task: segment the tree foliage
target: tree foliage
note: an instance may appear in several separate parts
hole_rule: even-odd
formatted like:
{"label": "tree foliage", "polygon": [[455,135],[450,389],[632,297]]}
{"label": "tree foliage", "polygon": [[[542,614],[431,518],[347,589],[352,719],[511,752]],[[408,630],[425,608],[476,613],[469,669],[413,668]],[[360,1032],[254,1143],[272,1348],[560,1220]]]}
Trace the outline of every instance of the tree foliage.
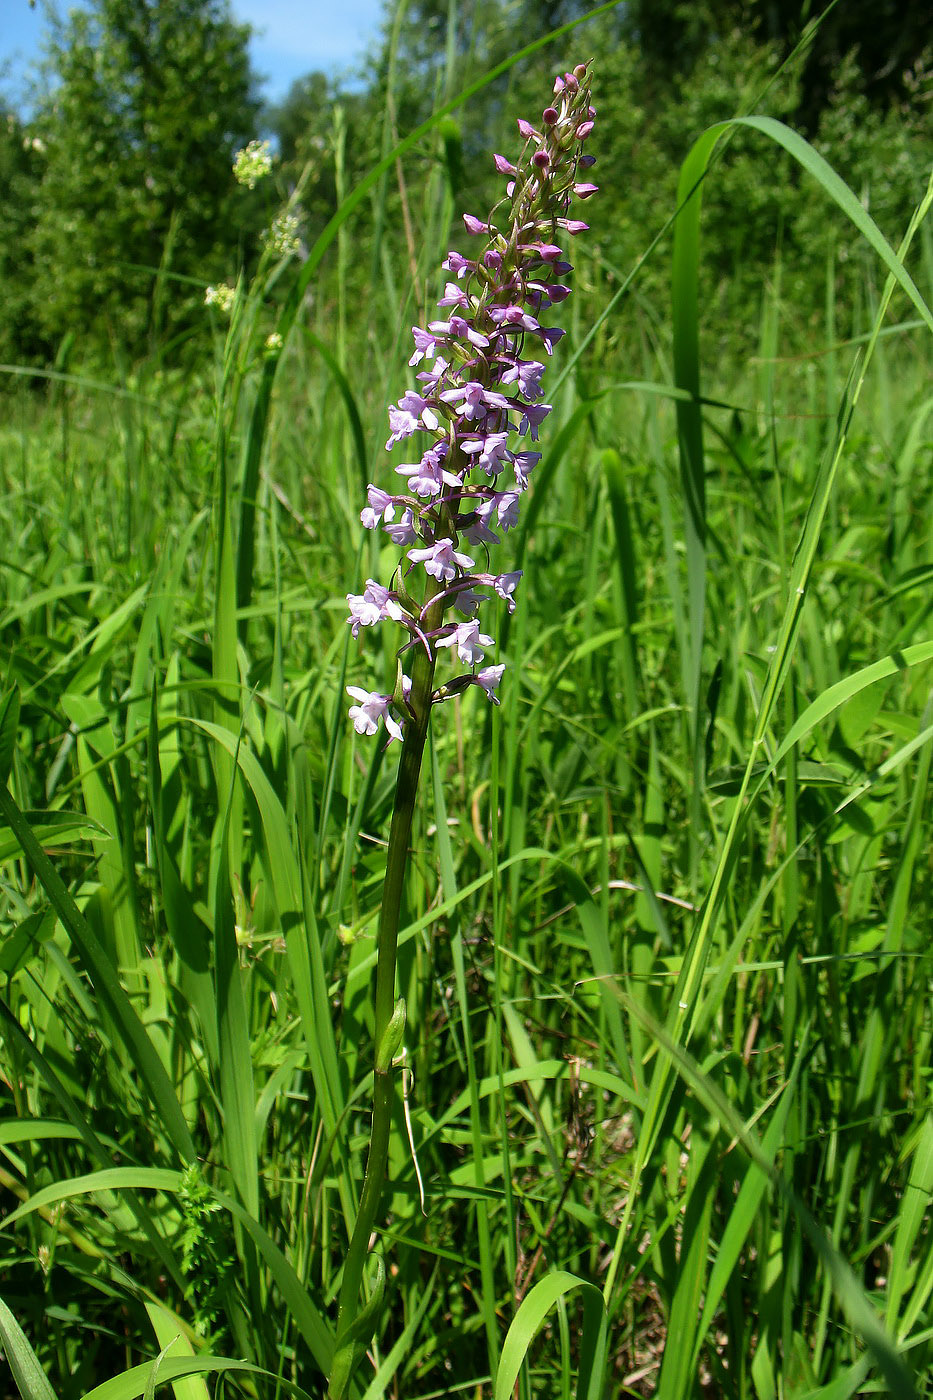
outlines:
{"label": "tree foliage", "polygon": [[0,362],[10,362],[31,358],[40,348],[30,312],[34,271],[29,243],[30,231],[35,222],[38,182],[43,156],[41,139],[32,132],[14,112],[0,109],[0,295],[3,301],[0,316]]}
{"label": "tree foliage", "polygon": [[96,0],[88,10],[74,8],[54,31],[49,60],[49,88],[34,122],[45,158],[34,235],[36,310],[41,328],[52,341],[68,330],[102,332],[136,342],[163,317],[175,324],[190,293],[156,278],[158,270],[206,280],[219,268],[226,273],[232,228],[243,224],[243,195],[231,177],[233,152],[256,133],[259,109],[248,54],[249,27],[232,22],[225,0]]}
{"label": "tree foliage", "polygon": [[648,64],[667,81],[690,73],[698,59],[731,31],[739,29],[760,44],[775,44],[783,57],[793,49],[813,20],[820,20],[810,38],[799,75],[799,94],[793,120],[810,134],[817,130],[822,112],[832,100],[838,77],[848,55],[859,76],[858,87],[873,108],[897,105],[909,94],[910,72],[931,50],[929,5],[923,0],[842,0],[831,9],[825,0],[678,0],[630,0],[625,7],[627,36],[638,44]]}

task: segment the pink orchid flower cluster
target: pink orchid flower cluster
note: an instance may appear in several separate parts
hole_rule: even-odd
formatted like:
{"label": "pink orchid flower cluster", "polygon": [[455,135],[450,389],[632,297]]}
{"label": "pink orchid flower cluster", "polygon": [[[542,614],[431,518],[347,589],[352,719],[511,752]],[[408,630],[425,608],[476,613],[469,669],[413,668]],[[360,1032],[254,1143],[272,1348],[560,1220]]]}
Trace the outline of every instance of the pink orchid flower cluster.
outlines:
{"label": "pink orchid flower cluster", "polygon": [[[395,467],[405,487],[391,492],[370,484],[361,523],[368,529],[382,528],[404,553],[388,587],[369,579],[362,595],[347,595],[352,633],[389,619],[409,633],[398,655],[411,647],[448,648],[468,670],[432,692],[432,704],[478,684],[495,704],[504,664],[482,665],[494,639],[481,631],[476,615],[482,602],[498,596],[512,612],[521,572],[494,573],[489,568],[489,548],[517,523],[520,502],[541,452],[513,447],[514,438],[527,436],[534,442],[552,405],[542,402],[545,361],[564,331],[542,325],[541,314],[570,295],[565,279],[572,270],[556,240],[561,232],[574,236],[588,227],[568,214],[573,200],[589,198],[598,189],[580,176],[596,160],[582,148],[595,123],[586,64],[555,79],[553,103],[544,109],[539,125],[517,122],[525,144],[516,165],[495,154],[496,169],[507,177],[505,227],[464,215],[467,232],[485,236],[485,249],[473,260],[451,251],[442,266],[451,275],[439,304],[444,317],[413,329],[414,349],[409,365],[425,364],[417,378],[420,388],[409,390],[389,412],[387,451],[418,433],[431,440],[418,461]],[[373,735],[382,719],[391,738],[401,738],[411,684],[399,665],[399,681],[393,696],[346,687],[355,704],[348,711],[358,733]],[[412,598],[412,574],[425,574],[423,602]],[[444,619],[448,606],[463,620]]]}

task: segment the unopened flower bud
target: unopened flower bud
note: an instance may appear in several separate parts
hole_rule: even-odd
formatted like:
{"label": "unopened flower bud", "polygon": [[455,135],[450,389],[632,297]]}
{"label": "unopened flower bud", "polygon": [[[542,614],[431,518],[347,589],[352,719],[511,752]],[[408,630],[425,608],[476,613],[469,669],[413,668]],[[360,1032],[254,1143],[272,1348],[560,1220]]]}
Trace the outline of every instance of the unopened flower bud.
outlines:
{"label": "unopened flower bud", "polygon": [[544,109],[542,116],[543,123],[548,126],[552,126],[557,122],[559,114],[556,108],[550,106]]}

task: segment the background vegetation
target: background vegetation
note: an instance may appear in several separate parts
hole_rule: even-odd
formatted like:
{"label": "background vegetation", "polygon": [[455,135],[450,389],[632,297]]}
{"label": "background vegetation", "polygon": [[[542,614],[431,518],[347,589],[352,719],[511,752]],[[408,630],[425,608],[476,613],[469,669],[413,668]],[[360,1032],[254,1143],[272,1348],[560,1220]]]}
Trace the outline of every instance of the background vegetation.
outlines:
{"label": "background vegetation", "polygon": [[[520,1395],[802,1397],[930,1394],[933,1291],[929,786],[933,453],[929,368],[933,251],[928,218],[930,61],[921,6],[840,4],[798,48],[810,10],[761,4],[613,6],[484,80],[522,47],[586,13],[579,3],[414,3],[391,8],[359,92],[310,74],[275,112],[259,111],[242,29],[216,0],[100,0],[58,29],[36,108],[0,122],[0,779],[0,1175],[10,1206],[0,1232],[0,1334],[18,1394],[115,1400],[171,1383],[179,1400],[218,1392],[321,1395],[333,1345],[333,1307],[368,1134],[372,941],[394,777],[392,754],[354,739],[343,685],[381,683],[348,637],[343,596],[379,570],[357,521],[367,481],[385,479],[385,408],[408,384],[409,327],[431,313],[463,210],[482,213],[500,193],[490,152],[512,150],[515,117],[538,112],[557,69],[595,57],[597,180],[550,389],[555,408],[532,510],[504,548],[526,570],[521,608],[499,636],[509,667],[501,712],[467,698],[436,715],[400,950],[410,1081],[396,1121],[386,1217],[387,1301],[357,1396],[507,1395],[521,1357]],[[677,212],[704,165],[680,169],[704,129],[741,113],[777,118],[812,144],[780,143],[766,123],[735,128],[702,182],[702,260]],[[276,173],[251,191],[233,180],[233,153],[255,135],[274,140]],[[298,254],[263,236],[284,207],[300,221]],[[812,152],[824,155],[853,195],[848,210]],[[219,281],[236,288],[228,316],[204,298]],[[865,212],[894,249],[886,271]]]}

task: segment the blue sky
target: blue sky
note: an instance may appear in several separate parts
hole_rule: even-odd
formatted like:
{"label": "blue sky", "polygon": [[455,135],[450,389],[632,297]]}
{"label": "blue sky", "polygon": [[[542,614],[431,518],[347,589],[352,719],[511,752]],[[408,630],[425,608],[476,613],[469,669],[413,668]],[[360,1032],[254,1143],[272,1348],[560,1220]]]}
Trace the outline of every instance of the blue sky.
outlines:
{"label": "blue sky", "polygon": [[[253,26],[252,59],[254,68],[264,80],[263,93],[271,102],[282,98],[293,80],[316,68],[333,75],[353,68],[376,33],[383,10],[383,0],[231,0],[234,17]],[[27,0],[0,0],[0,92],[18,106],[25,102],[32,68],[39,55],[45,25],[41,0],[33,10]],[[66,8],[69,0],[59,7]]]}

